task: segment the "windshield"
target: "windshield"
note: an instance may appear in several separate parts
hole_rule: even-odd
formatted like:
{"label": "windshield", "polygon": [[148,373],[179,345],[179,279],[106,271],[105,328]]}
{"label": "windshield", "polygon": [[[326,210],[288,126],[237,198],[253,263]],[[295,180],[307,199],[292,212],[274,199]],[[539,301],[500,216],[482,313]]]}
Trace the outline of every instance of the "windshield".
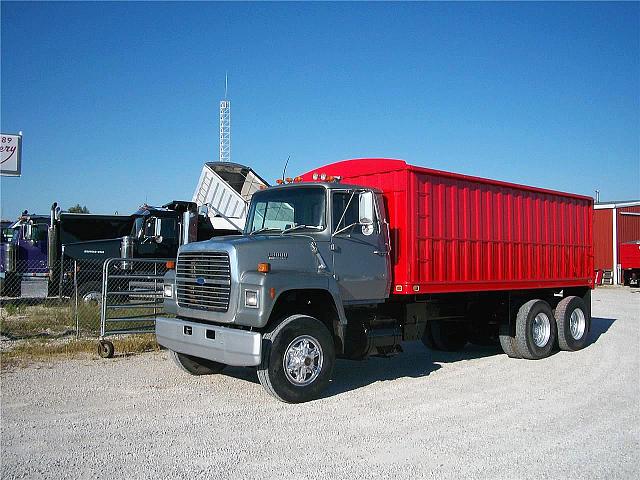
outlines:
{"label": "windshield", "polygon": [[312,187],[310,188],[293,188],[269,190],[254,195],[251,206],[245,232],[249,234],[260,231],[267,233],[270,231],[279,232],[296,227],[295,231],[316,230],[323,230],[325,226],[325,198],[324,187]]}
{"label": "windshield", "polygon": [[131,236],[138,238],[142,235],[142,229],[144,225],[144,217],[137,217],[134,222],[131,233]]}

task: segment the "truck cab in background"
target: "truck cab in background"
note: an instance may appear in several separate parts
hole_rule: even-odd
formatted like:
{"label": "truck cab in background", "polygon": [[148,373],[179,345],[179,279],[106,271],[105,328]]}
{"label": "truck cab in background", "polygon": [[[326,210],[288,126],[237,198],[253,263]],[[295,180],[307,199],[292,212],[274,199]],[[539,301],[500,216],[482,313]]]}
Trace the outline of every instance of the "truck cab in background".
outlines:
{"label": "truck cab in background", "polygon": [[159,207],[144,204],[129,217],[129,227],[123,235],[89,241],[66,243],[62,246],[62,263],[63,271],[60,278],[60,291],[68,295],[72,288],[74,267],[78,270],[82,282],[78,287],[80,297],[88,302],[99,297],[102,291],[102,268],[105,261],[110,258],[171,259],[175,258],[179,247],[190,242],[206,240],[217,235],[228,235],[237,234],[237,230],[215,230],[206,215],[199,213],[197,205],[193,202],[183,201],[173,201]]}
{"label": "truck cab in background", "polygon": [[12,224],[6,224],[2,230],[2,241],[0,245],[0,291],[2,296],[16,296],[20,295],[21,282],[23,278],[30,281],[47,280],[48,276],[47,247],[48,217],[30,214],[26,211]]}

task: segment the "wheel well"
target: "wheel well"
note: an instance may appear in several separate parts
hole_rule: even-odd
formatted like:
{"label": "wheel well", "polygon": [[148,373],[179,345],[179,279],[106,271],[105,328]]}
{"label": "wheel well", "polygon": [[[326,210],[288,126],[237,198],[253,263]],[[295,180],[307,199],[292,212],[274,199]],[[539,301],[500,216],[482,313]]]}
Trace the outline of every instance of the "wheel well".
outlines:
{"label": "wheel well", "polygon": [[337,333],[337,329],[339,324],[339,318],[333,297],[328,291],[319,289],[302,289],[298,290],[291,290],[281,293],[272,309],[266,328],[271,329],[275,327],[279,322],[291,315],[296,314],[305,314],[320,320],[327,328],[332,335],[336,347],[336,351],[342,351],[342,343],[340,337]]}

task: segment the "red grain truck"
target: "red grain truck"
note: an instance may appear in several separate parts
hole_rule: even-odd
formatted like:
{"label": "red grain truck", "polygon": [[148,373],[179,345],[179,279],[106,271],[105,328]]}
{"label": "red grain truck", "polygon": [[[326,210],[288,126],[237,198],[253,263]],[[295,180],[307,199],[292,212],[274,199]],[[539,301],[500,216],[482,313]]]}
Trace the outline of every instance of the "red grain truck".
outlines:
{"label": "red grain truck", "polygon": [[390,354],[401,350],[401,341],[420,340],[430,348],[451,351],[463,348],[467,343],[499,343],[510,357],[542,359],[556,349],[577,350],[586,346],[590,323],[590,293],[593,286],[592,198],[412,166],[398,159],[356,159],[330,164],[253,195],[243,236],[189,244],[180,248],[176,272],[165,277],[165,309],[177,317],[156,320],[157,341],[168,348],[179,367],[193,374],[221,372],[225,365],[257,366],[259,380],[268,392],[284,402],[301,402],[317,397],[328,384],[336,357],[359,359],[371,354]]}

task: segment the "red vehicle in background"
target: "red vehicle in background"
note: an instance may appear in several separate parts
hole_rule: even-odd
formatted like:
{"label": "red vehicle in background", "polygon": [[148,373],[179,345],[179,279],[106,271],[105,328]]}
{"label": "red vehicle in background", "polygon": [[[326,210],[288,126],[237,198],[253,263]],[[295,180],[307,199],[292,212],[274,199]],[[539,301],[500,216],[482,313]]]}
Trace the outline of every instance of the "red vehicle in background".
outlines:
{"label": "red vehicle in background", "polygon": [[640,287],[640,241],[637,241],[620,244],[620,263],[623,277],[624,285],[628,285],[634,287]]}

